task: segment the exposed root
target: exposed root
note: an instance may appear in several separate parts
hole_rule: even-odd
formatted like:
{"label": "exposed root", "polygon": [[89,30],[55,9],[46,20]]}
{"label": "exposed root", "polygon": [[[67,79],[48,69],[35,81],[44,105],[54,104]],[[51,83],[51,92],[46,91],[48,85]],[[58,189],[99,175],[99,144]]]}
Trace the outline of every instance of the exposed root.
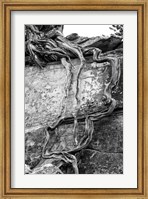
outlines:
{"label": "exposed root", "polygon": [[[56,160],[59,161],[59,166],[61,166],[62,161],[63,163],[67,163],[67,164],[71,163],[73,167],[76,174],[78,173],[77,161],[75,156],[66,152],[63,151],[63,152],[56,151],[52,152],[51,149],[52,151],[52,146],[54,145],[49,146],[48,144],[48,148],[47,145],[51,140],[50,139],[50,132],[48,132],[47,128],[46,131],[46,138],[45,143],[43,147],[42,154],[42,158],[46,159],[50,159],[54,161]],[[47,147],[47,149],[45,148]],[[55,138],[56,140],[56,137]]]}
{"label": "exposed root", "polygon": [[76,132],[78,125],[77,117],[75,115],[74,117],[74,125],[73,130],[74,140],[74,144],[76,147],[78,143],[77,136],[77,130]]}
{"label": "exposed root", "polygon": [[92,136],[94,129],[94,125],[92,120],[87,116],[85,120],[85,130],[84,135],[81,139],[80,141],[74,149],[67,152],[70,153],[76,152],[80,150],[81,150],[87,146],[90,142],[92,138]]}
{"label": "exposed root", "polygon": [[[65,95],[62,101],[61,106],[61,110],[60,114],[55,123],[50,126],[50,129],[46,130],[46,137],[42,152],[42,158],[49,159],[54,162],[56,160],[58,163],[58,168],[64,163],[71,163],[73,167],[76,174],[78,174],[77,160],[75,156],[71,154],[82,149],[88,145],[92,138],[94,128],[93,121],[97,120],[112,113],[116,106],[116,100],[113,99],[111,95],[112,89],[118,84],[120,76],[120,62],[119,58],[115,57],[110,57],[100,58],[101,49],[91,47],[82,49],[79,46],[72,43],[65,38],[62,33],[55,29],[55,28],[42,36],[41,35],[38,30],[36,30],[34,26],[30,25],[29,28],[33,33],[33,37],[30,33],[30,39],[26,45],[27,45],[30,55],[36,64],[38,66],[42,69],[48,60],[51,59],[55,60],[60,58],[62,63],[66,70],[66,78],[67,80],[65,84]],[[88,52],[88,51],[92,52],[93,56],[93,60],[98,63],[109,62],[112,69],[112,73],[110,82],[106,84],[104,92],[104,96],[106,96],[106,103],[110,104],[109,108],[105,111],[93,114],[92,113],[90,117],[86,116],[85,123],[85,131],[84,135],[78,143],[77,139],[78,115],[77,113],[80,107],[79,90],[80,80],[80,76],[81,72],[85,65],[85,61],[84,54]],[[80,64],[77,68],[76,82],[75,93],[75,102],[74,106],[75,111],[72,113],[74,118],[74,125],[73,129],[74,139],[75,144],[74,145],[74,149],[69,151],[60,151],[62,152],[56,151],[52,152],[52,147],[53,147],[57,137],[57,128],[62,120],[65,118],[66,107],[66,103],[72,83],[72,68],[74,67],[70,58],[71,55],[74,55],[80,59]],[[54,136],[49,135],[54,132]],[[38,55],[42,57],[41,61]],[[46,56],[46,61],[44,59]],[[69,62],[66,61],[67,58]]]}
{"label": "exposed root", "polygon": [[50,135],[50,129],[48,132],[47,128],[45,131],[46,135],[46,137],[42,152],[42,158],[46,159],[50,159],[54,161],[56,160],[59,161],[59,167],[61,166],[62,162],[67,164],[71,163],[74,169],[75,173],[76,174],[80,173],[78,171],[77,160],[75,156],[69,153],[72,153],[80,150],[86,147],[89,143],[91,141],[94,128],[93,123],[88,117],[86,117],[85,124],[85,131],[84,135],[81,139],[79,144],[77,140],[77,145],[73,148],[75,149],[65,152],[67,151],[61,151],[63,152],[56,151],[52,152],[52,148],[55,142],[57,136],[56,132],[54,135],[54,139],[53,141]]}

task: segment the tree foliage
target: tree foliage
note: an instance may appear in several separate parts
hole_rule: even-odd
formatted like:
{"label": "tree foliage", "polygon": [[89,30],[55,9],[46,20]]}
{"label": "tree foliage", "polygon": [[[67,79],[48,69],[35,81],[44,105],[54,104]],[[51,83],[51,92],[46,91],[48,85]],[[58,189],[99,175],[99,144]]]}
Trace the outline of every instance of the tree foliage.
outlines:
{"label": "tree foliage", "polygon": [[113,25],[109,28],[114,31],[114,34],[111,34],[117,37],[119,37],[123,39],[123,25]]}

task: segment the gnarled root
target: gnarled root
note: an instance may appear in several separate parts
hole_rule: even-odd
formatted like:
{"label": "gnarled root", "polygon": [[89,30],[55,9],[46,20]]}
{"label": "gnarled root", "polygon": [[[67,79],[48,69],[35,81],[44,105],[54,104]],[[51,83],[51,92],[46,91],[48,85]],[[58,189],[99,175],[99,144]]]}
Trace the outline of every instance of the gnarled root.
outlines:
{"label": "gnarled root", "polygon": [[[42,152],[42,158],[47,159],[51,159],[52,162],[57,161],[58,163],[58,167],[60,167],[63,163],[72,164],[75,174],[78,174],[77,160],[75,156],[70,153],[72,153],[78,151],[82,149],[88,145],[92,138],[92,134],[94,129],[93,122],[89,119],[91,118],[86,117],[85,124],[85,132],[83,137],[74,149],[66,152],[66,151],[61,152],[57,151],[51,152],[49,151],[52,150],[52,147],[54,143],[53,140],[50,139],[50,135],[47,129],[46,130],[46,138],[44,146]],[[47,145],[50,141],[51,144],[52,145],[47,147]],[[54,134],[55,138],[56,141],[56,135]]]}
{"label": "gnarled root", "polygon": [[90,118],[90,117],[87,116],[85,120],[85,130],[84,135],[81,139],[80,141],[74,149],[70,151],[68,151],[69,153],[74,152],[76,152],[86,147],[90,142],[92,138],[92,135],[94,130],[94,126],[93,122]]}

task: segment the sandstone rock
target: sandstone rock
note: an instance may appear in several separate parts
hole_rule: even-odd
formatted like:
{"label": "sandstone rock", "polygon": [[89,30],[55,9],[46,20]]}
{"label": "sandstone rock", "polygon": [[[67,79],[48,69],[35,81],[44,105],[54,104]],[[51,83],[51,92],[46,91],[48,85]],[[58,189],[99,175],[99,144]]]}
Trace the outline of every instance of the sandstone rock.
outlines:
{"label": "sandstone rock", "polygon": [[119,48],[123,48],[123,43],[122,38],[117,37],[113,36],[107,37],[102,36],[98,36],[90,38],[86,37],[82,37],[75,33],[72,34],[67,36],[66,38],[74,43],[79,44],[82,48],[87,47],[95,47],[101,49],[103,53],[104,52],[111,51]]}
{"label": "sandstone rock", "polygon": [[[122,112],[114,112],[111,116],[103,118],[98,121],[96,121],[94,127],[95,127],[92,139],[90,144],[86,147],[96,153],[99,153],[99,157],[102,157],[104,153],[108,155],[106,158],[111,154],[113,155],[110,157],[116,157],[116,154],[122,154],[123,148],[123,126]],[[48,160],[43,159],[41,155],[45,140],[46,137],[44,127],[39,129],[25,134],[25,161],[26,165],[28,165],[30,169],[36,168],[35,173],[44,173],[44,167],[46,167],[45,173],[55,172],[59,172],[58,168],[53,165],[49,165],[49,163],[52,164],[52,162]],[[66,124],[59,126],[57,132],[53,132],[50,136],[51,136],[49,142],[46,147],[46,149],[50,149],[49,153],[50,152],[59,151],[59,152],[63,151],[67,151],[71,150],[75,148],[74,136],[73,131],[73,124]],[[85,130],[84,126],[84,122],[78,123],[77,136],[78,144],[84,135]],[[65,164],[60,168],[63,173],[74,173],[72,166],[67,164]],[[77,155],[76,156],[80,162],[80,160]],[[106,170],[103,172],[111,172]],[[82,159],[82,154],[81,157]],[[87,170],[87,166],[86,167]]]}
{"label": "sandstone rock", "polygon": [[[58,65],[59,68],[53,68],[47,67],[41,71],[40,69],[31,67],[25,69],[25,129],[38,126],[47,126],[51,125],[57,121],[60,115],[62,110],[65,109],[65,117],[72,117],[72,113],[75,112],[75,97],[76,79],[75,77],[76,71],[74,71],[73,76],[72,85],[68,98],[65,98],[66,94],[65,86],[66,82],[66,71],[62,65]],[[79,114],[82,114],[87,111],[88,107],[87,104],[93,104],[94,107],[100,111],[107,108],[102,101],[102,97],[104,92],[104,85],[106,81],[109,81],[110,75],[110,67],[104,72],[106,66],[103,64],[96,64],[94,69],[93,63],[86,66],[82,73],[80,77],[79,91],[80,95],[80,106],[83,111]],[[89,111],[91,110],[89,106]]]}
{"label": "sandstone rock", "polygon": [[121,111],[116,111],[118,112],[113,112],[112,115],[103,118],[97,121],[94,126],[94,131],[92,139],[88,147],[89,148],[100,152],[113,153],[122,153],[123,151],[123,112]]}
{"label": "sandstone rock", "polygon": [[93,44],[89,45],[89,47],[93,47],[100,48],[102,51],[103,52],[111,51],[117,49],[119,45],[121,45],[123,43],[121,38],[116,37],[112,36],[108,38],[103,38],[98,41],[94,42]]}
{"label": "sandstone rock", "polygon": [[[43,146],[45,145],[46,137],[45,130],[44,128],[40,128],[36,130],[34,130],[25,134],[25,164],[28,165],[30,169],[32,169],[38,165],[40,161],[44,161],[42,160],[42,156]],[[66,151],[67,152],[76,148],[73,130],[74,126],[74,124],[63,124],[65,125],[60,125],[57,129],[57,131],[54,130],[50,132],[49,131],[50,137],[49,141],[46,146],[46,151],[47,149],[49,153],[52,152],[56,151],[58,152],[62,152]],[[85,126],[84,122],[78,122],[78,125],[76,129],[78,144],[82,138],[85,134]]]}
{"label": "sandstone rock", "polygon": [[66,35],[66,40],[67,38],[70,42],[71,41],[75,40],[79,38],[79,35],[77,33],[73,33],[71,34],[67,36]]}
{"label": "sandstone rock", "polygon": [[[35,128],[52,125],[57,121],[63,109],[65,109],[65,117],[72,117],[72,113],[75,112],[75,95],[77,67],[81,62],[77,59],[72,61],[74,65],[71,90],[70,90],[66,99],[66,94],[65,85],[67,84],[66,71],[62,64],[56,64],[48,66],[42,70],[35,67],[31,67],[25,68],[25,131],[33,127]],[[93,112],[102,111],[107,108],[102,101],[102,97],[104,93],[104,84],[110,80],[111,68],[107,62],[101,64],[93,62],[88,61],[85,67],[82,71],[80,76],[79,91],[80,106],[79,113],[81,115],[87,114],[92,111]],[[122,89],[123,85],[121,76],[120,82],[117,90],[113,91],[113,97],[118,101],[117,106],[122,108],[123,98],[123,94]],[[121,68],[123,67],[122,56],[121,58]],[[106,56],[112,56],[113,54],[112,52]],[[63,107],[60,105],[63,104]],[[107,68],[107,70],[104,69]]]}
{"label": "sandstone rock", "polygon": [[45,159],[41,161],[37,166],[38,167],[36,167],[32,170],[31,174],[62,174],[62,172],[57,166],[53,165],[50,159]]}
{"label": "sandstone rock", "polygon": [[25,134],[25,164],[29,166],[30,169],[32,169],[36,166],[37,166],[41,159],[42,159],[41,154],[42,156],[42,151],[45,140],[45,133],[44,128],[40,128],[40,129],[29,132]]}
{"label": "sandstone rock", "polygon": [[122,153],[104,153],[93,150],[92,150],[85,149],[80,152],[79,151],[76,155],[78,162],[79,173],[82,174],[123,174],[123,157]]}

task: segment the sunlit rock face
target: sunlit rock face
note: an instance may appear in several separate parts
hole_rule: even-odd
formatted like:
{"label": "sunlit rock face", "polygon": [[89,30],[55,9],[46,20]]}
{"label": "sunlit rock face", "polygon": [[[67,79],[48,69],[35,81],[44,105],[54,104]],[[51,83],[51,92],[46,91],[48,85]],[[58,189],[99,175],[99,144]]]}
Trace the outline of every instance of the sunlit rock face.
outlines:
{"label": "sunlit rock face", "polygon": [[[59,118],[64,109],[64,118],[72,117],[72,115],[75,111],[76,108],[75,101],[76,85],[77,67],[80,64],[78,59],[73,60],[73,61],[74,66],[72,69],[72,83],[67,96],[65,87],[67,83],[67,75],[64,66],[60,63],[50,65],[43,69],[40,69],[36,67],[26,67],[25,70],[25,129],[47,126],[54,124]],[[104,94],[105,85],[110,81],[111,77],[111,68],[108,62],[102,63],[96,63],[91,61],[87,61],[86,65],[81,72],[79,80],[79,86],[78,95],[80,102],[78,113],[80,115],[88,114],[92,112],[102,111],[106,109],[106,104],[105,106],[102,99]],[[122,78],[121,76],[119,84],[116,90],[112,93],[114,98],[118,100],[116,104],[122,106]],[[119,54],[121,61],[121,70],[122,68],[122,59],[121,54]],[[112,54],[108,55],[112,57]]]}
{"label": "sunlit rock face", "polygon": [[[77,66],[80,62],[76,59],[75,64],[77,64],[73,70],[72,84],[67,97],[65,99],[66,93],[65,87],[67,82],[66,71],[63,65],[59,64],[60,65],[55,65],[49,66],[42,70],[35,68],[26,68],[25,73],[25,108],[26,128],[39,125],[46,126],[50,125],[56,121],[60,115],[63,108],[65,108],[65,117],[72,117],[72,113],[75,112],[75,94]],[[95,111],[105,109],[105,107],[102,100],[101,101],[104,91],[104,85],[110,78],[110,70],[109,65],[105,64],[101,64],[89,63],[83,70],[80,77],[79,87],[80,109],[79,114],[83,114],[85,112],[94,111],[90,109],[92,105],[92,107]]]}

